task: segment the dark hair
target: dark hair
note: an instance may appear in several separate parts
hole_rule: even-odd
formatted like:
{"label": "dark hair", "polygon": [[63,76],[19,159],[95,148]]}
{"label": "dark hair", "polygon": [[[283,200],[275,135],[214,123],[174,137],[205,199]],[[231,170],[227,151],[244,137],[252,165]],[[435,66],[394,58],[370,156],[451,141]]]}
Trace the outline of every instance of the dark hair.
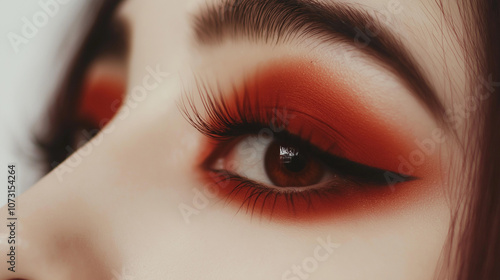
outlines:
{"label": "dark hair", "polygon": [[36,137],[37,145],[42,152],[45,165],[47,171],[51,170],[71,155],[74,148],[75,137],[78,127],[83,126],[90,128],[88,123],[81,123],[77,116],[77,108],[82,88],[84,75],[88,69],[90,64],[103,49],[110,47],[109,44],[113,44],[113,48],[124,52],[126,48],[126,44],[123,40],[125,36],[123,36],[125,25],[120,23],[112,25],[113,14],[122,0],[93,0],[89,6],[98,8],[91,10],[88,18],[93,19],[93,22],[84,38],[81,46],[75,53],[69,64],[68,70],[59,87],[54,100],[48,111],[48,120],[49,126],[45,133]]}
{"label": "dark hair", "polygon": [[[480,104],[476,115],[469,119],[468,130],[468,137],[462,145],[466,152],[463,181],[458,182],[466,187],[465,195],[460,196],[452,216],[447,254],[443,254],[443,269],[437,276],[463,280],[490,279],[500,279],[500,97],[497,91],[491,91],[486,100]],[[101,5],[95,17],[95,21],[81,47],[76,53],[69,70],[61,85],[59,92],[50,111],[50,128],[48,134],[41,138],[40,144],[51,169],[70,155],[65,147],[72,146],[74,139],[75,112],[84,74],[91,62],[102,48],[112,16],[120,0],[96,0],[94,5]],[[500,19],[500,6],[498,0],[463,0],[458,2],[465,28],[464,34],[457,33],[457,37],[464,36],[463,47],[467,55],[466,61],[472,83],[470,93],[484,96],[489,88],[484,87],[479,91],[475,91],[474,82],[479,76],[489,81],[500,81]],[[436,0],[439,6],[443,7],[441,0]],[[443,9],[443,15],[447,16]]]}
{"label": "dark hair", "polygon": [[[491,88],[494,84],[480,88],[482,92],[471,92],[483,96],[487,96],[470,126],[472,130],[469,135],[477,139],[469,139],[467,147],[468,174],[471,180],[467,181],[466,197],[460,200],[463,204],[456,213],[456,226],[462,228],[454,245],[457,249],[456,265],[457,273],[457,279],[500,279],[500,96],[497,91]],[[466,30],[471,34],[480,34],[475,49],[471,48],[467,52],[476,54],[479,75],[485,80],[491,83],[500,80],[500,34],[497,30],[500,26],[500,6],[498,0],[485,0],[467,4],[475,14],[477,25],[472,25],[471,30]],[[469,34],[470,38],[475,38]]]}

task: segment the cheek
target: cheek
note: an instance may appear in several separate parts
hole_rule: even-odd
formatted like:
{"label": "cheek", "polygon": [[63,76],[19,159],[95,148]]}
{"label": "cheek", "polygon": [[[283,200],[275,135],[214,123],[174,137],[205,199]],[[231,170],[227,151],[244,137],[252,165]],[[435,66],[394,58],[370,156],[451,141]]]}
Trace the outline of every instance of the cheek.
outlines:
{"label": "cheek", "polygon": [[[169,273],[175,275],[196,276],[190,265],[196,264],[197,271],[203,271],[205,279],[231,278],[237,272],[243,270],[248,271],[242,279],[281,278],[295,267],[300,267],[305,274],[317,279],[329,279],[333,275],[340,279],[431,279],[436,264],[447,233],[447,216],[448,210],[434,203],[427,204],[417,203],[412,207],[387,212],[382,215],[370,215],[356,218],[325,221],[320,225],[286,225],[273,223],[265,218],[251,217],[243,212],[228,211],[223,202],[217,199],[209,198],[209,206],[198,208],[200,214],[192,215],[190,224],[159,220],[149,228],[156,229],[143,242],[144,248],[135,251],[130,248],[129,254],[152,257],[150,252],[154,252],[153,263],[148,261],[143,264],[153,270],[155,265],[165,261],[173,266]],[[315,248],[329,244],[329,251],[322,251],[320,256],[315,255]],[[182,202],[195,208],[190,199]],[[220,260],[224,260],[224,269],[220,269]],[[318,267],[311,266],[311,262],[316,262]]]}

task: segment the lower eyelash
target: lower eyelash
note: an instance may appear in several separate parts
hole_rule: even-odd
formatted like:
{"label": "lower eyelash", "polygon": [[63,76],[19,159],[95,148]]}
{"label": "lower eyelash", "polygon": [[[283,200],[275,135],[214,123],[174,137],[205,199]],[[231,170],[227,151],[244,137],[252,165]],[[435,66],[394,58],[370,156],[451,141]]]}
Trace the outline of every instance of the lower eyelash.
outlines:
{"label": "lower eyelash", "polygon": [[[354,190],[352,188],[356,183],[345,180],[342,185],[340,182],[327,182],[324,185],[302,191],[288,191],[284,187],[282,192],[276,188],[272,188],[234,174],[232,174],[224,170],[210,170],[212,178],[217,177],[213,182],[219,190],[228,188],[230,190],[224,193],[225,204],[231,203],[238,195],[243,194],[243,199],[236,213],[238,213],[244,208],[246,213],[252,216],[257,210],[260,217],[265,213],[264,209],[269,201],[271,202],[271,208],[267,215],[272,218],[278,200],[283,199],[286,203],[287,216],[295,217],[299,212],[296,208],[297,203],[301,202],[302,211],[310,212],[315,210],[314,207],[313,199],[320,200],[326,203],[330,203],[332,196],[343,196]],[[226,184],[221,187],[221,183]]]}
{"label": "lower eyelash", "polygon": [[[231,189],[225,196],[225,202],[228,203],[242,191],[246,191],[244,194],[244,198],[236,213],[240,212],[246,206],[246,214],[250,214],[252,217],[255,212],[258,203],[260,206],[260,215],[262,215],[264,211],[264,207],[269,199],[273,200],[271,211],[268,216],[272,217],[278,199],[281,195],[287,202],[287,209],[291,209],[293,214],[296,214],[294,206],[294,197],[295,193],[289,192],[278,192],[271,188],[266,187],[258,183],[248,179],[246,179],[236,175],[226,173],[225,176],[223,174],[226,172],[218,171],[213,171],[223,176],[226,177],[214,183],[218,186],[222,181],[226,181],[226,183],[236,183],[236,185],[230,187]],[[305,192],[301,194],[302,198],[307,198],[308,194],[304,194]],[[312,208],[312,202],[308,205]],[[262,198],[260,202],[258,198]]]}

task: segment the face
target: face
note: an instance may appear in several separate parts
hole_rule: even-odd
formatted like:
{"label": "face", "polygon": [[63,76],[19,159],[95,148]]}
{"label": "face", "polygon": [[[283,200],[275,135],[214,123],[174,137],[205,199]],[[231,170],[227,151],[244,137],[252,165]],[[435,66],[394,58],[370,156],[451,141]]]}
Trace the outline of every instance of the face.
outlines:
{"label": "face", "polygon": [[[81,111],[103,125],[108,110],[118,111],[98,134],[19,198],[17,243],[17,278],[42,279],[273,279],[431,279],[439,268],[439,260],[447,240],[451,208],[449,193],[457,190],[452,175],[461,153],[452,136],[447,108],[462,103],[467,85],[465,61],[457,34],[462,32],[461,18],[453,1],[445,1],[440,8],[434,0],[325,1],[295,4],[270,1],[184,1],[126,0],[114,16],[127,25],[129,50],[125,56],[100,55],[87,70]],[[4,278],[13,275],[5,267],[0,273]],[[461,123],[455,122],[453,131],[460,131]]]}

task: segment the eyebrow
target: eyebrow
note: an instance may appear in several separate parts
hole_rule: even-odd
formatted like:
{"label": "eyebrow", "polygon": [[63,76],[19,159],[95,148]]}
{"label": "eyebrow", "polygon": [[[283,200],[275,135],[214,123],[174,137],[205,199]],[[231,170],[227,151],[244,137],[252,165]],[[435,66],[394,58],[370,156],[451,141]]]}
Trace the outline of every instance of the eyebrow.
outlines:
{"label": "eyebrow", "polygon": [[[315,38],[325,42],[343,42],[351,44],[364,53],[380,61],[405,82],[419,100],[421,100],[439,123],[444,123],[445,117],[445,109],[423,71],[410,52],[392,31],[378,20],[367,12],[345,4],[335,3],[323,3],[313,0],[224,0],[214,4],[210,4],[193,18],[196,43],[207,45],[216,45],[229,38],[243,38],[270,44],[285,43],[293,39],[310,38]],[[361,32],[370,39],[363,48],[356,44]],[[377,30],[376,35],[369,30]]]}

